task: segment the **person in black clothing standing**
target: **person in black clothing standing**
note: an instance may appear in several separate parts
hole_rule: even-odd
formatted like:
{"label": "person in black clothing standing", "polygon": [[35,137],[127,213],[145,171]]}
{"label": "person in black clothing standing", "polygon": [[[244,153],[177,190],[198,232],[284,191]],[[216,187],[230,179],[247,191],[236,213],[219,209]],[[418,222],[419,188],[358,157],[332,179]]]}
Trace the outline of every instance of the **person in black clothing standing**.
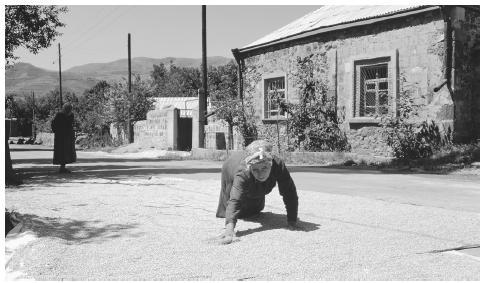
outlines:
{"label": "person in black clothing standing", "polygon": [[54,147],[53,164],[60,164],[59,173],[70,173],[71,171],[65,168],[65,165],[72,163],[76,161],[75,138],[74,128],[73,126],[74,120],[74,116],[72,112],[72,107],[70,103],[66,103],[60,112],[58,112],[52,121],[51,126],[52,130],[54,133]]}
{"label": "person in black clothing standing", "polygon": [[269,194],[278,183],[279,192],[283,199],[287,213],[287,222],[289,228],[297,228],[298,202],[298,197],[295,185],[283,161],[272,153],[272,145],[268,142],[264,140],[255,140],[246,149],[244,154],[236,155],[231,156],[223,165],[222,169],[221,184],[221,189],[216,217],[225,218],[225,231],[220,237],[221,243],[228,244],[232,242],[235,235],[234,230],[237,219],[254,216],[258,214],[263,210],[265,203],[265,195]]}

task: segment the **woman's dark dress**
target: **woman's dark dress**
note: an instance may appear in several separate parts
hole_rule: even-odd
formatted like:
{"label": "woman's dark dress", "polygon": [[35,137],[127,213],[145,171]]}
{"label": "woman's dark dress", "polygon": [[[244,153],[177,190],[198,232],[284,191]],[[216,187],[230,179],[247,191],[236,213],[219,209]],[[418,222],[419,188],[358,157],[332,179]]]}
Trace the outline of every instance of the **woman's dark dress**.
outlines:
{"label": "woman's dark dress", "polygon": [[73,114],[67,115],[62,112],[56,113],[56,115],[51,124],[52,130],[55,134],[54,139],[54,149],[53,164],[67,164],[72,163],[76,161],[75,136],[73,126],[74,118]]}

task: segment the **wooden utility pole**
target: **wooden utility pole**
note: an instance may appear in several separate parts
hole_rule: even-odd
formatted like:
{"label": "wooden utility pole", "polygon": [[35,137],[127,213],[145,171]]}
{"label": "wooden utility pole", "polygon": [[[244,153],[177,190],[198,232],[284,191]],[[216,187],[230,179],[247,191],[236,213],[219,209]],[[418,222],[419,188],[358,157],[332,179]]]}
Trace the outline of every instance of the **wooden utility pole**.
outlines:
{"label": "wooden utility pole", "polygon": [[35,141],[36,136],[35,129],[35,95],[33,90],[32,93],[32,136]]}
{"label": "wooden utility pole", "polygon": [[131,36],[129,32],[128,34],[128,108],[127,127],[128,143],[132,143],[131,132]]}
{"label": "wooden utility pole", "polygon": [[62,84],[61,67],[61,50],[60,43],[58,44],[59,60],[59,96],[60,108],[61,110],[63,105],[62,94]]}
{"label": "wooden utility pole", "polygon": [[205,148],[205,134],[204,127],[206,123],[207,105],[206,101],[208,92],[207,91],[207,73],[206,50],[206,5],[202,5],[202,90],[199,96],[199,148]]}

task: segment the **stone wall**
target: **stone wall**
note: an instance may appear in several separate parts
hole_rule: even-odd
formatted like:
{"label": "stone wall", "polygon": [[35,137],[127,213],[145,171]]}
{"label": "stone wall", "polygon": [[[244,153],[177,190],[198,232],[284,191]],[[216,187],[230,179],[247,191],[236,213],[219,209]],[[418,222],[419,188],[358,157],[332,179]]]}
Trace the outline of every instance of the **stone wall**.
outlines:
{"label": "stone wall", "polygon": [[392,155],[392,150],[385,142],[379,127],[367,126],[359,129],[351,129],[347,130],[346,134],[351,146],[355,150],[351,150],[364,155],[370,155],[383,157],[387,157]]}
{"label": "stone wall", "polygon": [[153,110],[148,112],[146,120],[136,122],[134,125],[134,142],[140,144],[146,144],[160,149],[177,150],[177,123],[179,115],[179,109],[175,108],[167,108],[160,110]]}
{"label": "stone wall", "polygon": [[[204,148],[211,149],[220,149],[216,146],[220,144],[219,139],[217,143],[216,140],[224,136],[224,143],[227,147],[228,143],[228,126],[226,122],[222,120],[216,120],[214,115],[208,118],[208,124],[204,126],[205,134]],[[193,107],[192,112],[192,121],[193,125],[192,130],[192,149],[199,148],[199,133],[198,129],[199,113],[198,107]],[[241,134],[240,134],[235,127],[233,130],[234,142],[234,149],[237,150],[242,149],[243,139]],[[211,112],[211,109],[208,109],[207,113]]]}
{"label": "stone wall", "polygon": [[422,105],[419,115],[413,118],[420,121],[427,120],[434,120],[444,129],[453,128],[453,103],[449,92],[445,87],[436,93],[432,90],[444,80],[443,66],[444,50],[444,22],[439,9],[380,23],[331,32],[294,42],[289,42],[262,50],[254,51],[245,57],[244,88],[244,96],[253,100],[256,107],[256,117],[263,125],[268,123],[262,119],[263,91],[263,79],[283,73],[286,77],[287,99],[291,102],[298,102],[297,88],[293,75],[296,71],[296,58],[312,55],[316,67],[314,71],[315,77],[325,81],[329,94],[337,97],[338,112],[344,121],[342,128],[346,131],[353,151],[363,153],[369,151],[376,155],[386,155],[387,151],[378,124],[373,121],[361,123],[355,116],[354,105],[354,90],[355,64],[358,60],[384,57],[389,58],[392,80],[391,86],[395,97],[389,98],[393,107],[392,113],[395,113],[396,103],[400,93],[406,93],[414,98],[415,103]]}
{"label": "stone wall", "polygon": [[[228,125],[225,121],[221,120],[210,120],[206,126],[205,124],[205,148],[210,149],[226,149],[229,143],[229,134]],[[239,133],[235,127],[233,130],[233,140],[234,150],[242,149],[242,141],[243,141],[242,137]],[[224,147],[219,148],[221,144],[224,144]],[[224,141],[220,141],[219,138],[224,139]]]}

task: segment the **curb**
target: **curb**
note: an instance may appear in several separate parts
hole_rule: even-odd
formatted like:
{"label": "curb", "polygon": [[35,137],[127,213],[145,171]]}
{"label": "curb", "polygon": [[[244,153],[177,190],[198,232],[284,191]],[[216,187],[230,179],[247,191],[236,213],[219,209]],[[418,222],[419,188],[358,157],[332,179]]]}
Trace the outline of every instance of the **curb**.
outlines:
{"label": "curb", "polygon": [[11,259],[17,250],[23,248],[29,243],[37,238],[34,233],[25,229],[24,221],[21,221],[9,232],[5,238],[5,267],[6,269]]}
{"label": "curb", "polygon": [[[12,241],[20,234],[23,227],[24,226],[22,221],[20,221],[13,229],[8,232],[5,238],[5,268],[8,265],[15,251],[15,248],[9,248],[9,244]],[[8,255],[7,251],[11,251],[11,254]]]}
{"label": "curb", "polygon": [[4,257],[5,261],[4,266],[5,269],[4,278],[5,281],[35,281],[35,279],[27,276],[25,272],[17,267],[16,269],[12,269],[9,265],[13,257],[18,250],[25,248],[28,244],[37,239],[36,235],[30,231],[24,231],[25,226],[24,226],[23,222],[19,222],[7,235],[5,239],[5,252]]}

